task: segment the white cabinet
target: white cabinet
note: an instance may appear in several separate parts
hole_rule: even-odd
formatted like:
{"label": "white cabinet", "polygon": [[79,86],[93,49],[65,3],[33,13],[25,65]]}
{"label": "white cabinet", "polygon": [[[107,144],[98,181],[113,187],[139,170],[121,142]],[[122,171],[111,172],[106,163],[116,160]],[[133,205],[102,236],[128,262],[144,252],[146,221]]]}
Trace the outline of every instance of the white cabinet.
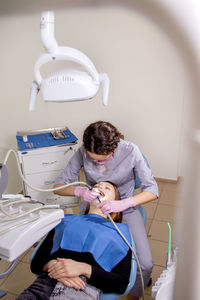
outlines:
{"label": "white cabinet", "polygon": [[[18,149],[18,154],[21,166],[22,171],[25,178],[32,186],[37,187],[43,189],[50,189],[53,187],[55,179],[60,174],[67,164],[69,160],[77,149],[77,144],[66,144],[62,145],[56,146],[38,148],[30,150],[20,151]],[[56,195],[52,192],[39,192],[32,189],[24,183],[24,193],[32,198],[43,202],[47,204],[62,204],[68,207],[77,206],[79,202],[79,198],[75,197],[67,196],[65,197]]]}

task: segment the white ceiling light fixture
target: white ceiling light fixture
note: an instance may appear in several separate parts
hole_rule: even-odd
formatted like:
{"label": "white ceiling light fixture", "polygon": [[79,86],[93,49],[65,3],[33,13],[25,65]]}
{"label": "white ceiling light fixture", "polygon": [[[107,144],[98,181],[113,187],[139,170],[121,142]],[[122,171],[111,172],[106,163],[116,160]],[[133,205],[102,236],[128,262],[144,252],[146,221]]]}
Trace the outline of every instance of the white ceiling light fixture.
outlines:
{"label": "white ceiling light fixture", "polygon": [[[34,111],[37,94],[40,90],[44,100],[48,102],[57,102],[80,101],[91,99],[96,95],[100,86],[102,86],[103,102],[105,106],[108,104],[108,97],[110,81],[108,75],[105,73],[98,73],[93,63],[85,54],[78,50],[70,47],[59,47],[54,36],[54,11],[47,11],[42,13],[40,25],[41,33],[41,38],[46,51],[45,53],[41,54],[35,64],[34,71],[35,77],[35,81],[32,81],[29,111]],[[54,61],[70,61],[79,64],[82,68],[66,68],[55,73],[44,79],[41,77],[40,69],[43,65]]]}

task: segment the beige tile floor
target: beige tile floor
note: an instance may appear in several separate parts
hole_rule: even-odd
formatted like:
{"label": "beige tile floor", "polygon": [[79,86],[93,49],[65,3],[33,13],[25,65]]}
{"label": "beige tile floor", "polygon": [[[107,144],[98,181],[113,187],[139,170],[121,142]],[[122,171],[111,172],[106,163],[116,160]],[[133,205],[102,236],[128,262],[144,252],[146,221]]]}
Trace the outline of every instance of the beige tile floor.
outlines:
{"label": "beige tile floor", "polygon": [[[152,277],[153,283],[155,282],[165,267],[166,259],[168,235],[168,229],[167,222],[170,222],[172,227],[172,242],[175,243],[175,238],[174,234],[176,222],[176,210],[178,205],[176,199],[178,184],[174,183],[170,183],[159,181],[157,181],[159,186],[160,198],[145,205],[144,206],[146,210],[147,214],[147,223],[146,228],[154,262],[154,268],[152,273]],[[29,266],[29,261],[33,248],[30,248],[26,253],[21,256],[18,264],[11,274],[6,278],[0,280],[0,289],[6,290],[8,292],[6,296],[1,299],[7,300],[11,300],[16,299],[16,296],[22,292],[30,283],[32,283],[35,277],[30,271]],[[8,262],[4,261],[0,261],[0,273],[6,270],[9,264]],[[145,300],[152,300],[151,293],[151,287],[145,290]],[[119,298],[119,300],[127,300],[126,296],[124,296]]]}

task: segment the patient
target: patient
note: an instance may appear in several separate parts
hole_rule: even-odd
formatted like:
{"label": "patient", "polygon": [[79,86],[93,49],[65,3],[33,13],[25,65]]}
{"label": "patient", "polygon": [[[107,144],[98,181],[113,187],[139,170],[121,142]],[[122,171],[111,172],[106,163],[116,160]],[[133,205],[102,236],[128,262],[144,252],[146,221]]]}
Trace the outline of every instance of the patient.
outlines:
{"label": "patient", "polygon": [[[61,223],[49,232],[32,260],[31,267],[32,272],[39,275],[32,285],[25,290],[16,300],[29,299],[42,299],[61,300],[65,299],[95,300],[100,299],[100,295],[101,291],[107,292],[124,293],[129,282],[132,255],[131,251],[114,227],[110,220],[107,220],[107,216],[102,213],[100,209],[96,207],[98,201],[97,199],[89,204],[89,210],[87,215],[65,215]],[[102,194],[100,197],[101,201],[120,199],[117,188],[109,182],[102,182],[95,185]],[[131,243],[131,238],[127,224],[118,224],[121,231]],[[120,219],[120,214],[112,216],[115,221]]]}

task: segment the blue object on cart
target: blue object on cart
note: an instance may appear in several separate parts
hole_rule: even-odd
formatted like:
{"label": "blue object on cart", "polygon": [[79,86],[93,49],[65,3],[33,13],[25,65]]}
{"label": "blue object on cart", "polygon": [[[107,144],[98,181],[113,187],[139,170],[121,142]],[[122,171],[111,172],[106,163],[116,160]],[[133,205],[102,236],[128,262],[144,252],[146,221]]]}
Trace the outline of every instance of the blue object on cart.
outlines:
{"label": "blue object on cart", "polygon": [[70,143],[74,143],[78,140],[76,136],[68,129],[62,131],[66,137],[62,138],[56,139],[51,132],[39,133],[27,135],[17,135],[16,137],[19,149],[20,150],[28,150],[38,148],[53,146],[66,144]]}

